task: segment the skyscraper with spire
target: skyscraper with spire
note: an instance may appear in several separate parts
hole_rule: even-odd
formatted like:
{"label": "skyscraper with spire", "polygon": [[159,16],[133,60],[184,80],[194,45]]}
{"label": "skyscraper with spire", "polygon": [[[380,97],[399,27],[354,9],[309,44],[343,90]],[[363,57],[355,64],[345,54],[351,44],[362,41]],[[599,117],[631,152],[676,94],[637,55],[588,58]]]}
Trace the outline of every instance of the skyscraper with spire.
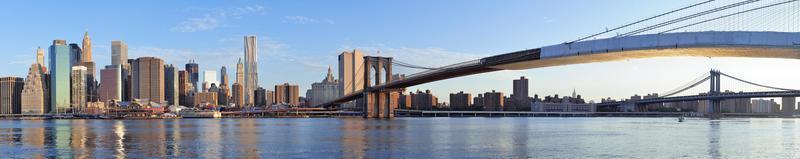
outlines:
{"label": "skyscraper with spire", "polygon": [[256,36],[252,35],[244,36],[245,43],[244,48],[245,52],[244,77],[244,91],[245,105],[252,105],[253,101],[253,94],[255,89],[259,87],[258,85],[257,56],[257,41]]}
{"label": "skyscraper with spire", "polygon": [[82,43],[82,48],[81,61],[86,62],[92,61],[92,55],[91,40],[89,36],[88,37],[88,32],[89,31],[85,32]]}
{"label": "skyscraper with spire", "polygon": [[44,59],[44,50],[40,47],[38,47],[36,53],[36,64],[38,64],[42,66],[45,66]]}

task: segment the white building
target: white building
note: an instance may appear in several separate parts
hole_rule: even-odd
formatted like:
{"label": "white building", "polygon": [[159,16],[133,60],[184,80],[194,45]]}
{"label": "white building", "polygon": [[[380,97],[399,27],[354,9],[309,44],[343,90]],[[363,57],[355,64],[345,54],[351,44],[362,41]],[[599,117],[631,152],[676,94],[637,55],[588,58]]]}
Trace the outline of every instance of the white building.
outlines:
{"label": "white building", "polygon": [[217,72],[214,70],[207,70],[203,72],[203,84],[206,84],[206,82],[208,87],[210,87],[212,83],[213,84],[217,86],[219,86],[220,85],[217,77]]}
{"label": "white building", "polygon": [[313,106],[338,98],[340,94],[341,89],[340,88],[339,81],[334,79],[331,68],[329,68],[326,77],[321,82],[313,83],[312,88],[307,92],[308,104],[309,106]]}

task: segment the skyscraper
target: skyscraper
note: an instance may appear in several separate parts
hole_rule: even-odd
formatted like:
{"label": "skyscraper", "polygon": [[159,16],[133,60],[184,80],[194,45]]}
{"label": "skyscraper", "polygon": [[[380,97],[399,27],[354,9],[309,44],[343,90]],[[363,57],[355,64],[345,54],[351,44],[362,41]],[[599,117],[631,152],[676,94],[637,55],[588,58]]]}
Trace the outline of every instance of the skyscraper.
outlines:
{"label": "skyscraper", "polygon": [[100,71],[100,76],[101,82],[99,88],[98,94],[100,102],[106,102],[111,100],[118,101],[122,101],[122,83],[121,74],[122,74],[121,70],[120,65],[108,65]]}
{"label": "skyscraper", "polygon": [[[339,74],[340,96],[343,96],[363,89],[364,85],[364,81],[363,77],[364,73],[364,62],[363,53],[359,50],[354,50],[351,52],[345,51],[341,53],[338,57]],[[341,104],[343,108],[355,108],[355,103],[353,102]],[[357,102],[360,100],[354,100]]]}
{"label": "skyscraper", "polygon": [[193,106],[194,99],[193,98],[193,94],[192,94],[194,89],[192,84],[190,81],[190,76],[188,72],[184,70],[180,70],[182,71],[178,71],[178,81],[179,97],[179,101],[180,105],[185,106]]}
{"label": "skyscraper", "polygon": [[[29,72],[25,80],[23,89],[21,94],[22,102],[21,100],[22,113],[27,114],[42,114],[47,113],[49,108],[45,107],[46,105],[46,91],[45,82],[43,78],[44,73],[42,65],[35,63],[30,66]],[[37,56],[39,53],[37,50]]]}
{"label": "skyscraper", "polygon": [[158,58],[152,57],[141,57],[132,62],[132,99],[148,99],[153,102],[161,103],[165,101],[164,95],[165,91],[164,82],[164,61]]}
{"label": "skyscraper", "polygon": [[299,87],[296,85],[291,85],[287,83],[283,83],[285,84],[275,85],[275,103],[279,103],[286,104],[294,106],[299,106]]}
{"label": "skyscraper", "polygon": [[70,58],[70,66],[74,66],[82,64],[81,63],[82,51],[79,45],[74,43],[70,43],[72,44],[69,44]]}
{"label": "skyscraper", "polygon": [[238,61],[236,68],[236,76],[235,83],[243,84],[244,82],[244,66],[242,62],[241,57]]}
{"label": "skyscraper", "polygon": [[112,60],[111,64],[114,65],[121,65],[123,69],[127,67],[129,65],[127,62],[128,59],[127,54],[128,51],[127,44],[121,41],[115,40],[117,41],[112,41],[112,56],[111,60]]}
{"label": "skyscraper", "polygon": [[228,82],[230,82],[227,74],[227,70],[225,66],[222,66],[220,70],[220,76],[221,80],[219,85],[221,86],[224,85],[230,85],[230,83]]}
{"label": "skyscraper", "polygon": [[245,95],[245,99],[246,105],[252,105],[253,101],[253,96],[254,90],[258,87],[257,54],[257,41],[256,36],[252,35],[244,36],[245,43],[244,47],[245,51],[244,79]]}
{"label": "skyscraper", "polygon": [[237,107],[242,107],[244,104],[244,89],[242,85],[238,83],[234,83],[231,88],[232,88],[232,93],[231,102]]}
{"label": "skyscraper", "polygon": [[344,95],[352,93],[363,89],[364,62],[363,53],[359,50],[354,50],[351,52],[346,51],[341,53],[338,58],[339,60],[339,72],[340,88],[342,89],[341,94]]}
{"label": "skyscraper", "polygon": [[219,85],[219,83],[217,78],[217,74],[215,70],[205,70],[203,73],[203,83],[208,85],[209,86],[213,84],[215,85]]}
{"label": "skyscraper", "polygon": [[81,56],[81,61],[85,62],[92,61],[92,50],[91,46],[92,46],[90,37],[88,35],[88,30],[83,37],[82,46],[82,50],[83,52]]}
{"label": "skyscraper", "polygon": [[169,105],[179,105],[179,94],[178,90],[179,84],[178,73],[174,66],[170,64],[164,66],[164,76],[165,98],[167,101]]}
{"label": "skyscraper", "polygon": [[2,77],[0,80],[0,114],[21,114],[21,95],[20,95],[22,91],[24,86],[24,82],[23,78],[15,77]]}
{"label": "skyscraper", "polygon": [[47,64],[44,63],[45,58],[44,55],[44,51],[41,47],[37,47],[36,56],[36,64],[38,64],[43,67]]}
{"label": "skyscraper", "polygon": [[189,75],[189,80],[191,84],[192,82],[192,87],[194,92],[198,92],[200,86],[198,85],[199,77],[199,65],[193,60],[191,60],[185,65],[185,69]]}
{"label": "skyscraper", "polygon": [[62,112],[70,107],[70,75],[71,67],[70,48],[66,44],[66,40],[54,40],[49,49],[49,67],[50,74],[49,87],[51,104],[50,105],[52,111]]}
{"label": "skyscraper", "polygon": [[82,112],[86,108],[87,100],[86,80],[87,68],[83,66],[73,66],[71,70],[71,109],[73,113],[78,112]]}

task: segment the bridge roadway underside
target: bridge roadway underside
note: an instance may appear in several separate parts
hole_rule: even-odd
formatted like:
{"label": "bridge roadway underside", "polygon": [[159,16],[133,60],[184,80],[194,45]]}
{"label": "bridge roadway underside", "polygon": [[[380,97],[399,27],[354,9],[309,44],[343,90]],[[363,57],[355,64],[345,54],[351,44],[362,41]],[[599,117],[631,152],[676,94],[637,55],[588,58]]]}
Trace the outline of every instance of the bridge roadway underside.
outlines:
{"label": "bridge roadway underside", "polygon": [[600,53],[594,53],[578,54],[571,56],[548,58],[537,60],[533,60],[492,66],[492,68],[507,70],[516,70],[557,66],[576,64],[617,61],[632,59],[636,59],[660,57],[739,57],[762,58],[777,58],[800,59],[800,48],[776,48],[764,46],[765,47],[741,46],[698,46],[700,47],[678,48],[658,48]]}

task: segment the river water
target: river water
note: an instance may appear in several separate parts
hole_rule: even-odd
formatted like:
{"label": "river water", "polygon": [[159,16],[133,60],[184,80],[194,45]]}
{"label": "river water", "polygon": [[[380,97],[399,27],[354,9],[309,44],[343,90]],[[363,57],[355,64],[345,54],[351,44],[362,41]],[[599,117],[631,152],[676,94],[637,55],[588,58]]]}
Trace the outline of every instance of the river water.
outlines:
{"label": "river water", "polygon": [[307,158],[551,158],[800,158],[800,119],[735,119],[713,120],[690,118],[680,124],[675,118],[399,118],[388,120],[367,120],[359,118],[273,118],[269,119],[178,119],[156,120],[0,120],[0,158],[37,158],[46,157],[83,158]]}

